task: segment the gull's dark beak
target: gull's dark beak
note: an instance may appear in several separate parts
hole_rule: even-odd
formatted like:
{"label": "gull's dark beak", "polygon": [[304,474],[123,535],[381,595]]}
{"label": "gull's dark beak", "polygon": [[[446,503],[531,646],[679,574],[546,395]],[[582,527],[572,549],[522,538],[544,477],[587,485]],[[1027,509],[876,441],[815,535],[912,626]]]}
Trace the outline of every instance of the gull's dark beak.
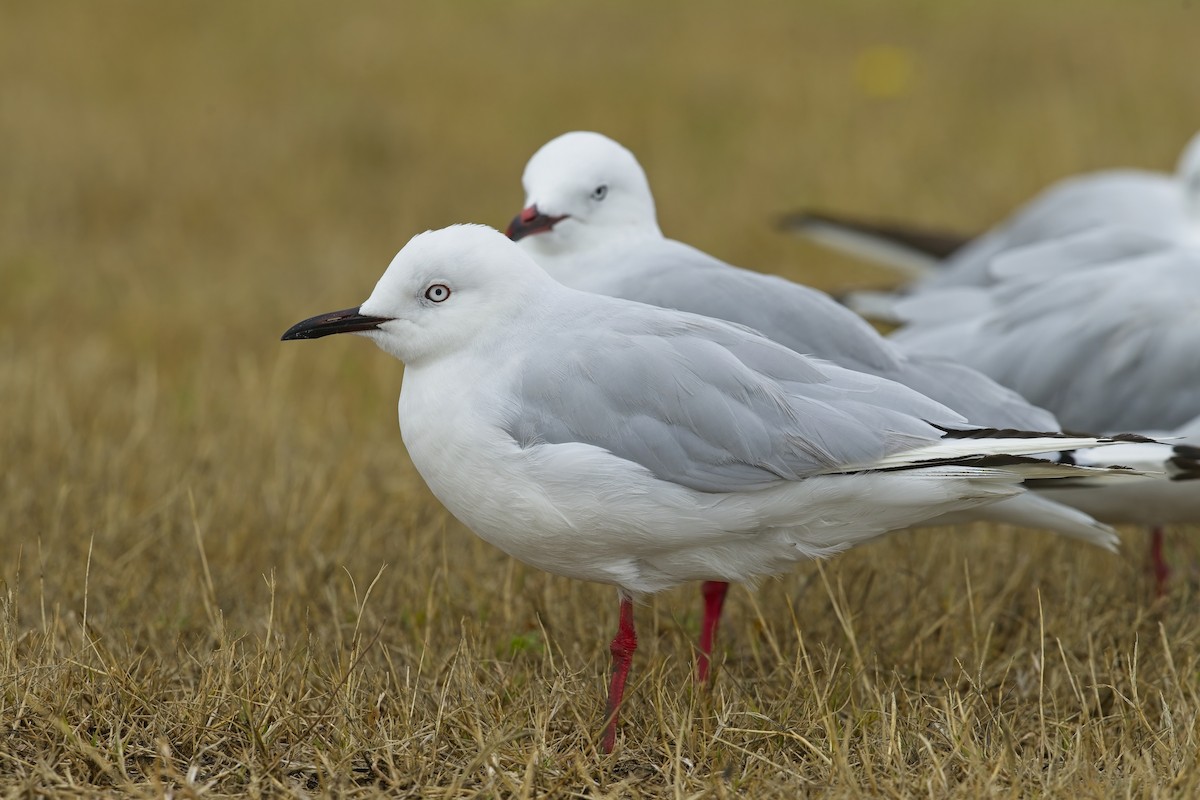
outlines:
{"label": "gull's dark beak", "polygon": [[281,341],[320,338],[332,334],[358,332],[376,329],[379,325],[390,320],[390,318],[361,315],[357,306],[312,317],[295,324],[282,335]]}
{"label": "gull's dark beak", "polygon": [[523,209],[510,223],[505,233],[512,241],[518,241],[527,236],[548,232],[559,222],[566,219],[567,215],[559,216],[549,216],[540,212],[535,204]]}

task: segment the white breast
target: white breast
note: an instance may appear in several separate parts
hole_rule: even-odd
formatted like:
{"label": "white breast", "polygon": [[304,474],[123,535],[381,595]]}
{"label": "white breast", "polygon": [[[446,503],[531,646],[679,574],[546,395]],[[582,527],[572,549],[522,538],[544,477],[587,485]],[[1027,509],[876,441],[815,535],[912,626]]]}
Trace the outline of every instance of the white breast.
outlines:
{"label": "white breast", "polygon": [[485,376],[478,376],[484,383],[469,384],[459,379],[451,363],[407,370],[398,408],[403,439],[417,470],[441,502],[480,537],[526,563],[563,576],[617,584],[628,571],[620,562],[627,561],[586,531],[581,531],[578,504],[569,501],[563,510],[542,484],[539,448],[522,449],[502,427],[504,410],[488,399],[501,396]]}

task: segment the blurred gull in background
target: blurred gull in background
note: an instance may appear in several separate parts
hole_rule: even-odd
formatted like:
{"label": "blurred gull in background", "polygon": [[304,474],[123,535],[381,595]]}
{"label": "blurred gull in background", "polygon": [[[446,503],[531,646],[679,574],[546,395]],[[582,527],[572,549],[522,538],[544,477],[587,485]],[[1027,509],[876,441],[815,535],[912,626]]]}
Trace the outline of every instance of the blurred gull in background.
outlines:
{"label": "blurred gull in background", "polygon": [[646,176],[633,154],[618,143],[596,132],[569,132],[542,146],[528,162],[523,175],[526,208],[510,223],[507,234],[556,279],[573,288],[696,313],[746,325],[793,350],[903,383],[958,411],[977,425],[1056,431],[1054,416],[1033,406],[1023,398],[974,371],[943,357],[911,356],[879,335],[869,324],[824,293],[784,279],[734,267],[688,245],[665,237],[657,224],[655,205]]}
{"label": "blurred gull in background", "polygon": [[[574,288],[696,313],[746,325],[793,350],[903,383],[950,407],[976,425],[1057,431],[1061,426],[1054,416],[976,371],[944,356],[911,352],[882,337],[869,324],[822,292],[776,277],[734,267],[685,244],[664,237],[657,224],[655,205],[644,170],[626,148],[596,132],[569,132],[550,141],[536,152],[524,170],[525,207],[511,223],[507,232],[555,278]],[[1075,508],[1108,508],[1090,496],[1109,487],[1080,487],[1056,494],[1057,503],[1031,493],[967,513],[935,521],[937,525],[983,519],[1086,536],[1102,527]],[[1179,454],[1167,445],[1153,445],[1134,452],[1142,468],[1163,473]],[[1078,454],[1082,463],[1107,453]],[[1165,476],[1146,480],[1165,484]]]}
{"label": "blurred gull in background", "polygon": [[[918,281],[895,292],[852,292],[847,303],[868,316],[907,326],[891,338],[911,351],[949,357],[973,367],[1057,415],[1065,428],[1104,431],[1135,430],[1182,440],[1170,462],[1195,465],[1200,437],[1200,316],[1200,137],[1197,133],[1182,152],[1175,175],[1126,169],[1073,177],[1052,186],[997,227],[946,255],[951,238],[894,226],[883,229],[859,222],[803,213],[789,220],[794,230],[841,249],[910,266],[924,254],[930,267]],[[1184,480],[1197,474],[1192,468],[1167,481],[1149,479],[1095,492],[1045,493],[1109,522],[1138,522],[1152,527],[1151,560],[1160,594],[1169,571],[1162,553],[1164,524],[1200,521],[1200,488]],[[1120,456],[1144,467],[1153,450],[1132,450]]]}
{"label": "blurred gull in background", "polygon": [[[1052,251],[1039,264],[1048,273],[1065,266],[1105,262],[1139,255],[1167,242],[1183,245],[1200,245],[1200,134],[1196,134],[1184,149],[1174,174],[1132,169],[1115,169],[1067,178],[1051,186],[991,230],[974,238],[894,224],[879,224],[817,212],[802,212],[785,217],[783,225],[799,234],[837,250],[898,269],[917,280],[896,291],[864,291],[848,293],[845,303],[864,316],[898,324],[908,321],[911,309],[896,300],[931,289],[986,285],[995,281],[999,255],[1035,244],[1053,242]],[[1032,254],[1025,254],[1026,267],[1032,262]]]}
{"label": "blurred gull in background", "polygon": [[[1159,240],[1157,249],[1090,262],[1078,259],[1078,236],[1014,251],[996,259],[997,283],[987,286],[928,289],[896,304],[912,321],[892,338],[913,350],[958,358],[1055,412],[1066,428],[1109,431],[1135,430],[1182,439],[1174,448],[1173,464],[1191,466],[1168,481],[1151,479],[1097,492],[1048,494],[1110,522],[1134,522],[1151,526],[1151,561],[1160,595],[1169,572],[1163,553],[1163,524],[1200,521],[1200,485],[1185,479],[1200,476],[1200,386],[1200,245]],[[1145,235],[1118,228],[1094,229],[1093,240],[1146,241]]]}
{"label": "blurred gull in background", "polygon": [[[706,608],[719,610],[726,583],[778,573],[797,561],[831,555],[888,532],[937,516],[1022,494],[1023,479],[1104,476],[1110,473],[1032,458],[1033,452],[1100,445],[1095,438],[977,429],[937,402],[897,383],[803,356],[738,325],[574,290],[555,281],[501,234],[481,226],[457,226],[416,236],[401,250],[362,306],[306,319],[283,334],[286,341],[350,332],[364,335],[406,364],[399,406],[401,434],[415,466],[441,502],[478,535],[522,561],[558,575],[616,585],[620,598],[620,627],[611,647],[614,662],[603,750],[612,751],[619,707],[636,642],[632,599],[689,581],[709,581]],[[705,622],[704,667],[718,616]]]}

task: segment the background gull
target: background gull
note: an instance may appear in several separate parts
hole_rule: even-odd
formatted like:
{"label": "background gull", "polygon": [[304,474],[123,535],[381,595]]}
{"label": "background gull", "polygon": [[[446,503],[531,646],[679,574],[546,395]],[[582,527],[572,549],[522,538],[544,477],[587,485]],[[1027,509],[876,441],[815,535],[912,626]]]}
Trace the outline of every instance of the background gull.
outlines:
{"label": "background gull", "polygon": [[[1165,240],[1176,243],[1200,245],[1200,134],[1196,134],[1184,148],[1173,174],[1134,169],[1114,169],[1071,177],[1053,184],[992,229],[974,238],[892,224],[877,224],[815,212],[803,212],[785,217],[784,226],[823,245],[899,269],[917,278],[897,291],[864,291],[848,293],[845,303],[864,316],[897,323],[909,321],[904,307],[896,304],[897,299],[933,289],[985,285],[994,281],[993,262],[1004,253],[1040,243],[1072,238],[1076,252],[1068,261],[1043,260],[1040,267],[1050,273],[1070,263],[1111,261],[1136,255],[1152,247],[1149,242]],[[1123,230],[1119,236],[1108,236],[1104,230],[1114,226]]]}
{"label": "background gull", "polygon": [[[507,232],[555,278],[577,289],[678,309],[747,325],[795,351],[900,382],[956,410],[975,425],[1057,431],[1061,427],[1053,415],[973,369],[942,355],[909,352],[883,337],[860,317],[818,290],[776,277],[734,267],[683,243],[664,237],[657,223],[655,203],[644,171],[631,152],[608,137],[592,132],[571,132],[552,139],[535,153],[524,170],[525,208],[512,220]],[[965,522],[980,517],[1028,527],[1043,528],[1086,538],[1105,528],[1077,510],[1027,492],[1008,501],[935,521],[938,525]],[[1170,448],[1159,446],[1159,467],[1173,455]],[[1071,501],[1104,488],[1095,486],[1067,496]]]}
{"label": "background gull", "polygon": [[[946,307],[953,296],[956,313],[914,313],[915,321],[893,334],[893,340],[915,350],[959,359],[1053,411],[1067,428],[1093,430],[1159,430],[1177,428],[1200,413],[1200,395],[1195,384],[1200,371],[1200,319],[1195,311],[1200,300],[1200,248],[1165,246],[1156,251],[1053,274],[1010,271],[1006,280],[991,287],[927,292],[920,299],[923,307]],[[1054,262],[1053,256],[1041,251],[1036,260]],[[1008,265],[1016,265],[1016,252]]]}
{"label": "background gull", "polygon": [[[1195,476],[1196,445],[1200,443],[1200,394],[1195,383],[1200,371],[1200,246],[1162,240],[1139,251],[1132,243],[1147,243],[1148,236],[1123,228],[1107,228],[1086,234],[1094,241],[1129,242],[1132,256],[1088,262],[1076,236],[1018,250],[996,258],[994,285],[927,290],[896,305],[912,322],[893,335],[893,339],[915,350],[949,356],[963,361],[1055,412],[1066,427],[1094,430],[1136,430],[1180,437],[1169,463],[1193,465],[1170,481],[1152,480],[1082,494],[1054,492],[1052,496],[1111,522],[1137,522],[1152,526],[1151,558],[1160,594],[1169,571],[1162,554],[1163,524],[1200,520],[1200,490],[1186,478]],[[1046,264],[1062,266],[1048,271]]]}
{"label": "background gull", "polygon": [[616,718],[634,648],[633,598],[689,581],[752,581],[804,559],[827,556],[924,519],[1017,495],[1025,478],[1075,477],[1105,472],[1029,458],[1028,454],[1060,447],[1094,447],[1097,438],[972,429],[959,414],[900,384],[802,356],[743,327],[698,316],[573,290],[556,282],[501,235],[481,226],[457,226],[416,236],[396,257],[362,306],[306,319],[283,334],[286,341],[349,332],[364,334],[407,365],[398,409],[402,436],[417,469],[443,504],[481,537],[526,563],[560,575],[616,585],[622,600],[603,749],[615,744]]}
{"label": "background gull", "polygon": [[908,355],[823,292],[784,279],[737,268],[685,244],[664,237],[657,223],[654,201],[646,176],[633,154],[613,140],[594,132],[570,132],[549,141],[528,161],[523,177],[527,206],[510,224],[507,233],[556,279],[573,288],[696,313],[747,325],[793,350],[903,383],[955,409],[977,424],[1051,431],[1057,427],[1053,416],[978,373],[941,356]]}

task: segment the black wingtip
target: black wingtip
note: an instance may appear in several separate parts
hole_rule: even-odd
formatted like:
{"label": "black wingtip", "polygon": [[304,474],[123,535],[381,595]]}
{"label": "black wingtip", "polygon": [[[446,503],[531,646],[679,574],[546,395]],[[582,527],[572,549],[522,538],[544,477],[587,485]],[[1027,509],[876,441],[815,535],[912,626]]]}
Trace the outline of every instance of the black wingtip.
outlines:
{"label": "black wingtip", "polygon": [[1144,443],[1155,444],[1159,443],[1157,439],[1134,433],[1125,433],[1106,435],[1084,432],[1066,431],[1055,431],[1043,432],[1014,429],[983,428],[967,429],[954,429],[933,425],[943,432],[943,438],[956,439],[1010,438],[1014,439],[1031,438],[1093,438],[1103,442]]}
{"label": "black wingtip", "polygon": [[1183,481],[1200,479],[1200,447],[1188,445],[1178,445],[1173,448],[1173,456],[1167,460],[1168,473],[1171,481]]}
{"label": "black wingtip", "polygon": [[778,229],[807,235],[813,228],[828,227],[837,228],[883,240],[941,261],[951,256],[971,241],[973,237],[956,232],[918,227],[890,221],[858,219],[810,210],[802,210],[779,215],[776,222]]}

